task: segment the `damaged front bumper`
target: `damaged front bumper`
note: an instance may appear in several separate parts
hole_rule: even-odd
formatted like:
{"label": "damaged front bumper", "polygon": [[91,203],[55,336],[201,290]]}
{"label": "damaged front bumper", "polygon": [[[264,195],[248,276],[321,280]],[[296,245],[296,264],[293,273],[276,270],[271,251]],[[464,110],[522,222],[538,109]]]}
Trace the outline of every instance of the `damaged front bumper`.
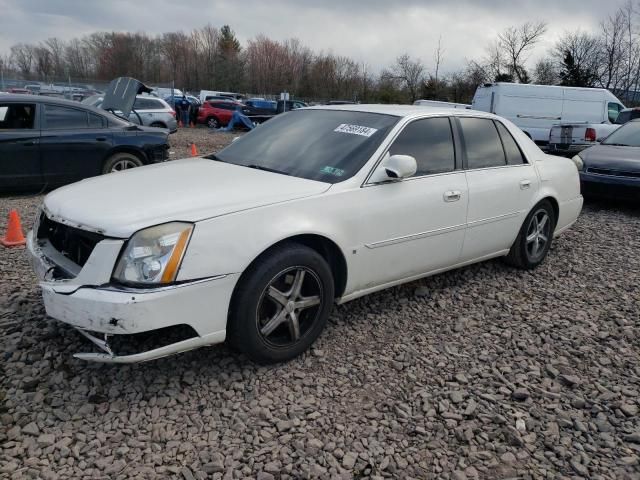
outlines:
{"label": "damaged front bumper", "polygon": [[[150,360],[212,344],[223,342],[225,338],[228,307],[239,274],[223,275],[158,288],[138,289],[121,287],[110,283],[111,272],[122,247],[123,240],[108,239],[97,244],[84,266],[67,278],[57,279],[54,274],[64,263],[48,245],[38,244],[30,231],[27,240],[27,248],[33,269],[38,277],[47,314],[55,319],[73,326],[102,350],[102,353],[79,353],[73,356],[80,359],[111,363],[132,363]],[[117,355],[108,344],[110,336],[143,333],[183,325],[191,327],[195,333],[194,337],[149,350],[127,355]],[[69,265],[63,266],[64,271],[72,269]]]}

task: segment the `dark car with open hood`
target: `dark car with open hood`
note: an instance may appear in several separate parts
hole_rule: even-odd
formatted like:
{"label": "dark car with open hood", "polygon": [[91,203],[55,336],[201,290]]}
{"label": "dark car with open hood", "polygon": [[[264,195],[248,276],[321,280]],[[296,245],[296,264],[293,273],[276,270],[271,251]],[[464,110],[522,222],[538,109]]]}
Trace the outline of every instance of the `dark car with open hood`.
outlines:
{"label": "dark car with open hood", "polygon": [[640,118],[624,125],[610,135],[600,144],[584,150],[573,158],[580,171],[582,194],[587,197],[599,197],[640,202]]}
{"label": "dark car with open hood", "polygon": [[0,99],[0,191],[39,189],[50,188],[77,181],[85,178],[168,160],[168,130],[138,126],[111,112],[130,112],[137,94],[149,89],[135,79],[119,78],[111,82],[101,109],[62,99],[31,95],[3,95]]}

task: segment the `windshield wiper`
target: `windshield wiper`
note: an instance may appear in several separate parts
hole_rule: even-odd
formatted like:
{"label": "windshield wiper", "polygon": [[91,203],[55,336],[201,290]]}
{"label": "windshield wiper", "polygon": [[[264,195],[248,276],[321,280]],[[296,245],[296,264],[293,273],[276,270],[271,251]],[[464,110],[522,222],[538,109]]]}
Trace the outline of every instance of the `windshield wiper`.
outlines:
{"label": "windshield wiper", "polygon": [[270,172],[275,173],[286,175],[290,175],[289,173],[279,170],[259,165],[253,164],[247,165],[248,168],[251,168]]}

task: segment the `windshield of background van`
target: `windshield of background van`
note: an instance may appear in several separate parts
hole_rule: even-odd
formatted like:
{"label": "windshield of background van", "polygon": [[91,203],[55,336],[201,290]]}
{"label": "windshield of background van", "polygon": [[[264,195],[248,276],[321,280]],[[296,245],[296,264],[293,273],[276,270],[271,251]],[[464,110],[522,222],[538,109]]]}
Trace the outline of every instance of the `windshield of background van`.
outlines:
{"label": "windshield of background van", "polygon": [[345,111],[319,110],[298,110],[280,115],[259,126],[215,155],[210,157],[228,163],[274,170],[293,176],[330,183],[335,183],[346,180],[358,172],[375,151],[399,118],[390,115]]}

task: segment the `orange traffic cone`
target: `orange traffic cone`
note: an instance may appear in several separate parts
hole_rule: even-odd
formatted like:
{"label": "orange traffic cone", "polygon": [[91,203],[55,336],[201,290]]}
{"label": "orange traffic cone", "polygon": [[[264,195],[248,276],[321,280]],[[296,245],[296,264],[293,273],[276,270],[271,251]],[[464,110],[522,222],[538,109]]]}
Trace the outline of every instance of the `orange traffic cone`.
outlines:
{"label": "orange traffic cone", "polygon": [[190,122],[190,128],[195,128],[195,126],[194,122]]}
{"label": "orange traffic cone", "polygon": [[196,143],[192,143],[191,148],[191,156],[194,157],[199,155],[195,144]]}
{"label": "orange traffic cone", "polygon": [[178,126],[179,128],[183,128],[184,126],[182,121],[180,120],[179,119]]}
{"label": "orange traffic cone", "polygon": [[26,241],[22,230],[20,218],[16,210],[11,210],[9,214],[8,222],[8,226],[6,234],[4,238],[0,238],[0,244],[6,247],[19,246],[25,245]]}

